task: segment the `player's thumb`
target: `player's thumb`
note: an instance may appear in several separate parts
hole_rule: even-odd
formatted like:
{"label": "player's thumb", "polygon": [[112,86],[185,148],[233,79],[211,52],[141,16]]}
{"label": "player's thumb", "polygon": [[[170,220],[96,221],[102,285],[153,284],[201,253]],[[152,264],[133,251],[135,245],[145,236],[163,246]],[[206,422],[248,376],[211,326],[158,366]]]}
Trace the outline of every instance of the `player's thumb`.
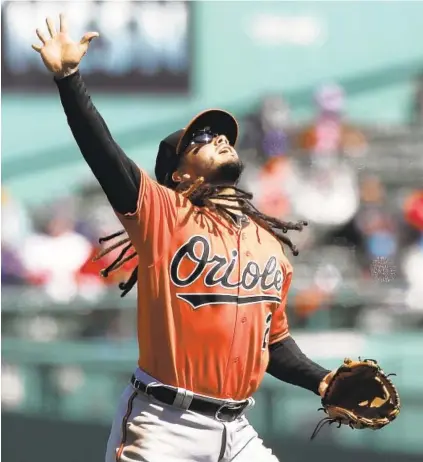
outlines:
{"label": "player's thumb", "polygon": [[321,397],[323,397],[328,387],[330,382],[335,374],[336,371],[332,371],[326,375],[322,380],[319,386],[318,390]]}
{"label": "player's thumb", "polygon": [[87,50],[90,43],[93,39],[99,37],[99,33],[97,32],[87,32],[82,38],[81,37],[80,44],[83,48],[85,52]]}

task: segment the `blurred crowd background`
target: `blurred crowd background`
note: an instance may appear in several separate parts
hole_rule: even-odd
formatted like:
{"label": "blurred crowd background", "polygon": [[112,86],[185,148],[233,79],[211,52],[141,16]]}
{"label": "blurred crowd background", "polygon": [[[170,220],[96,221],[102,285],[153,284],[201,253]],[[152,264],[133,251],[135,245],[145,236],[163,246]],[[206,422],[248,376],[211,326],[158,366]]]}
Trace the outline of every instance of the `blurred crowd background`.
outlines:
{"label": "blurred crowd background", "polygon": [[[327,430],[312,449],[323,457],[335,444],[347,459],[420,460],[423,455],[423,311],[423,57],[421,23],[423,4],[392,2],[131,2],[2,2],[2,183],[1,206],[2,356],[2,400],[4,444],[8,462],[29,460],[14,447],[19,434],[37,428],[31,439],[32,460],[47,462],[41,439],[54,430],[56,443],[67,435],[92,456],[83,460],[101,461],[104,441],[117,398],[136,362],[134,293],[120,300],[117,285],[132,272],[133,263],[105,280],[98,273],[108,263],[91,261],[99,249],[98,238],[121,228],[72,139],[52,81],[30,46],[46,15],[68,14],[73,35],[78,38],[87,30],[98,30],[102,37],[93,43],[80,69],[96,104],[118,142],[141,167],[152,173],[159,140],[206,107],[221,107],[234,113],[242,127],[237,149],[247,166],[241,186],[253,193],[256,206],[264,212],[285,220],[307,219],[309,226],[301,233],[291,235],[301,254],[291,258],[295,275],[287,309],[292,332],[305,352],[329,367],[334,367],[346,356],[375,356],[389,372],[397,372],[404,412],[392,426],[376,434]],[[306,392],[266,379],[251,416],[252,423],[284,461],[306,461],[312,452],[303,443],[320,416],[314,412],[320,403]],[[71,462],[80,460],[72,450],[62,460]]]}

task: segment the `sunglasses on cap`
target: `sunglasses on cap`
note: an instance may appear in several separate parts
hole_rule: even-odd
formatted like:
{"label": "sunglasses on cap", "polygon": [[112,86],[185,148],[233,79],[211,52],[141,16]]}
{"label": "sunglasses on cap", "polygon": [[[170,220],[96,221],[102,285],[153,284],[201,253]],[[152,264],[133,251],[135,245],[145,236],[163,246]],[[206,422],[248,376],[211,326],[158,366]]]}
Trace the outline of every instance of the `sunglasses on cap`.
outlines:
{"label": "sunglasses on cap", "polygon": [[219,135],[212,132],[208,129],[199,129],[201,130],[197,130],[192,134],[191,138],[182,149],[181,152],[185,152],[186,150],[192,146],[197,145],[204,145],[212,142],[215,137],[219,136]]}

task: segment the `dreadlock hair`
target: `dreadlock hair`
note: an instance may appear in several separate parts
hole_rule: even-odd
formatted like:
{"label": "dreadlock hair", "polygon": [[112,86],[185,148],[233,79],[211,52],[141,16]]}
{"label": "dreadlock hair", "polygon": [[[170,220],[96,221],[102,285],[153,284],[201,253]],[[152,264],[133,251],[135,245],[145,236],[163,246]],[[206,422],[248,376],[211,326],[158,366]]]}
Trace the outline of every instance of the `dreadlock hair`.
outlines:
{"label": "dreadlock hair", "polygon": [[[232,221],[231,210],[237,210],[248,216],[277,239],[281,244],[283,249],[284,245],[288,246],[295,257],[300,253],[297,248],[286,234],[290,230],[302,231],[304,227],[308,224],[306,221],[288,222],[283,221],[260,212],[251,202],[253,195],[233,185],[221,184],[214,185],[205,183],[203,178],[199,178],[187,188],[182,185],[177,185],[176,190],[189,199],[195,205],[201,207],[206,207],[217,212]],[[109,273],[116,270],[138,255],[135,250],[129,255],[125,257],[126,253],[133,247],[129,237],[125,237],[109,247],[101,251],[94,257],[93,261],[97,261],[118,247],[125,246],[116,259],[107,267],[100,271],[101,276],[108,277]],[[128,280],[119,284],[119,287],[122,292],[120,297],[124,297],[133,287],[136,283],[138,278],[138,265],[133,271]],[[106,242],[122,235],[126,233],[124,229],[111,235],[99,239],[99,243]],[[213,201],[213,199],[223,199],[228,203],[223,204]],[[234,193],[222,193],[223,190],[232,189]]]}

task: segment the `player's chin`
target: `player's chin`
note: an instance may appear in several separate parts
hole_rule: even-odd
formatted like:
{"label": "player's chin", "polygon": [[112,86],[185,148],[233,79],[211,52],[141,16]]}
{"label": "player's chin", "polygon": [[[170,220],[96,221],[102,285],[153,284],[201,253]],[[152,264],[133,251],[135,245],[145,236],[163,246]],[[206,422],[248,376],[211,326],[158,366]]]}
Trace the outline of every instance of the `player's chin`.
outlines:
{"label": "player's chin", "polygon": [[237,156],[223,159],[219,163],[219,164],[214,166],[213,170],[210,174],[209,181],[212,183],[218,183],[235,184],[239,179],[244,169],[244,165]]}

